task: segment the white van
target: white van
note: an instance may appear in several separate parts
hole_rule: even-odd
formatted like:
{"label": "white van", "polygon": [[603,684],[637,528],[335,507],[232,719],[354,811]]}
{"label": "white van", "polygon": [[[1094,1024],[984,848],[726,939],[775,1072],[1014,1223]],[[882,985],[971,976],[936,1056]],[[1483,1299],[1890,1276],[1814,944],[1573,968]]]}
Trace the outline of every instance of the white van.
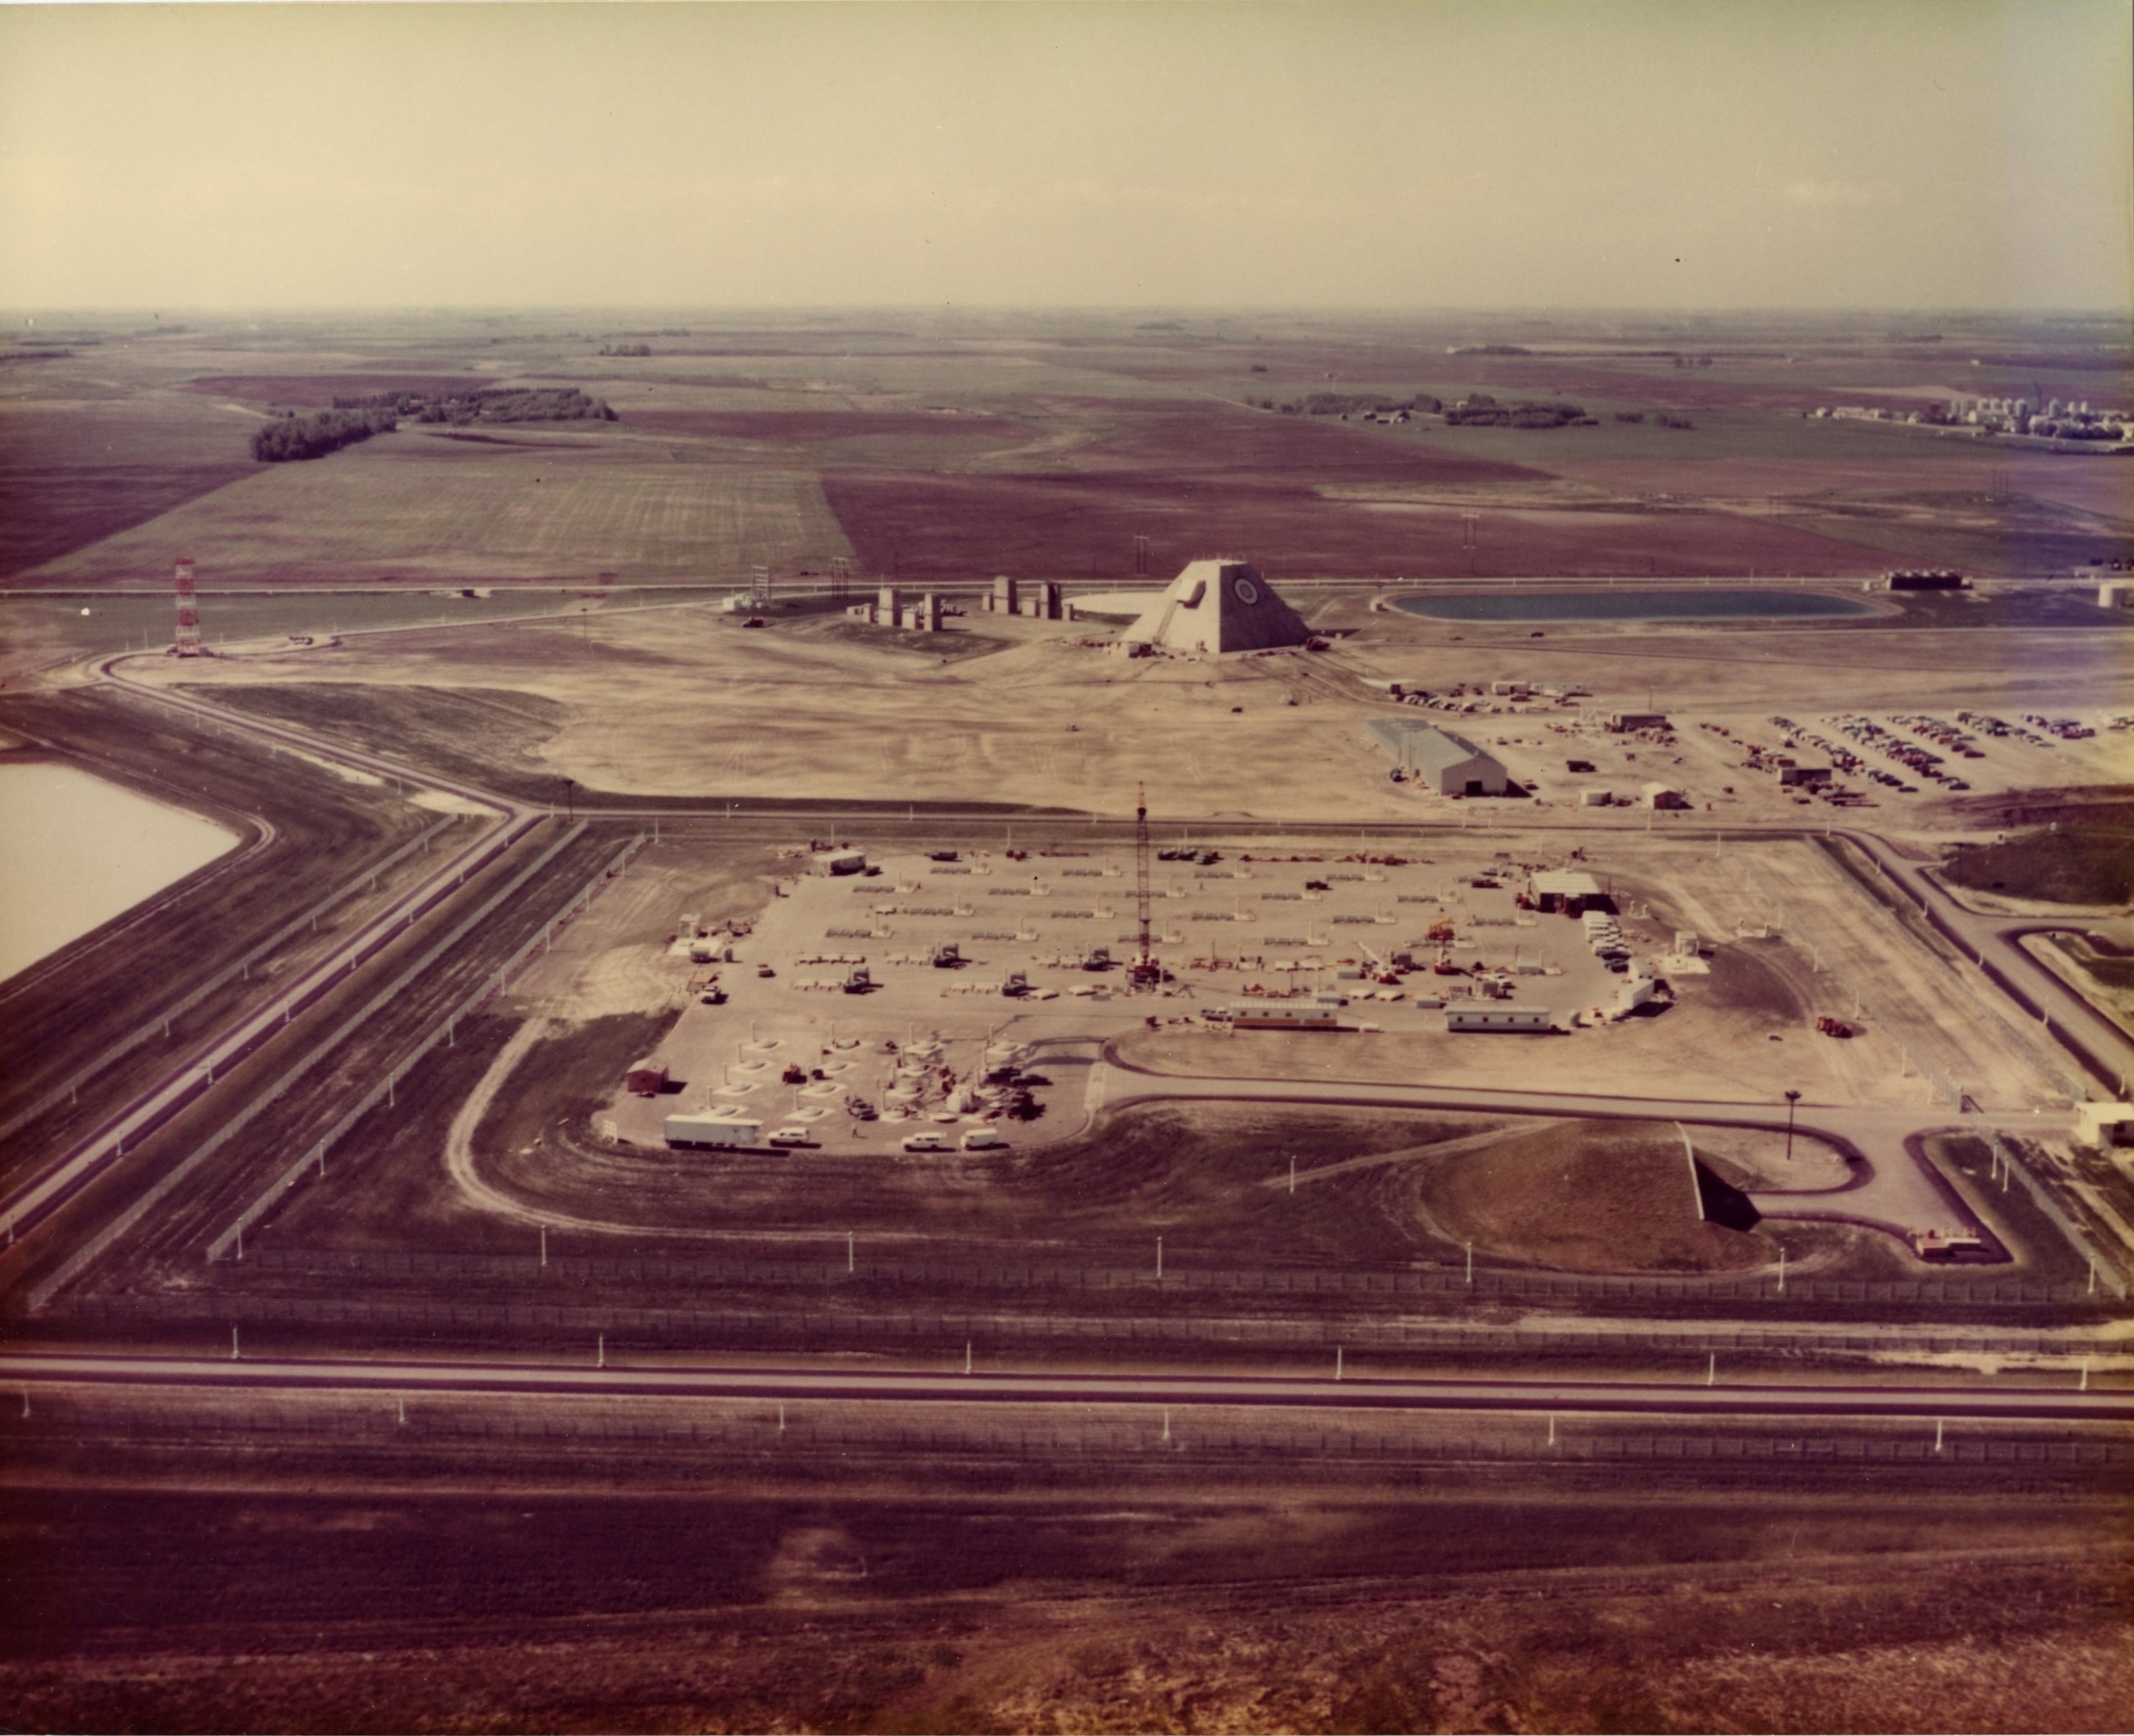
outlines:
{"label": "white van", "polygon": [[939,1133],[929,1131],[915,1133],[905,1136],[901,1142],[902,1149],[907,1152],[935,1152],[948,1151],[950,1148],[944,1136]]}
{"label": "white van", "polygon": [[966,1151],[987,1150],[1004,1149],[1007,1143],[997,1129],[991,1126],[979,1126],[966,1131],[961,1138],[961,1148]]}

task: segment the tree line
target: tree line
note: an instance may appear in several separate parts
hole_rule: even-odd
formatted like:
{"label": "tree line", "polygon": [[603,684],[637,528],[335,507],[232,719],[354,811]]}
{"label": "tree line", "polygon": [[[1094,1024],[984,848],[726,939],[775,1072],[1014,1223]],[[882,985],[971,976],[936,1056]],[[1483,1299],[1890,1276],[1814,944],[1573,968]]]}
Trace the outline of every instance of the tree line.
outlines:
{"label": "tree line", "polygon": [[1449,426],[1498,426],[1530,429],[1544,429],[1570,426],[1596,426],[1597,422],[1577,405],[1557,402],[1501,403],[1487,393],[1474,393],[1461,400],[1444,413]]}
{"label": "tree line", "polygon": [[396,415],[388,408],[373,407],[360,408],[338,407],[302,417],[293,412],[284,412],[254,432],[251,441],[252,454],[256,461],[270,463],[316,459],[379,433],[393,432],[398,423]]}
{"label": "tree line", "polygon": [[603,398],[591,397],[576,388],[486,388],[464,393],[439,396],[409,392],[334,397],[336,411],[383,411],[422,423],[462,426],[475,423],[618,419],[616,412]]}

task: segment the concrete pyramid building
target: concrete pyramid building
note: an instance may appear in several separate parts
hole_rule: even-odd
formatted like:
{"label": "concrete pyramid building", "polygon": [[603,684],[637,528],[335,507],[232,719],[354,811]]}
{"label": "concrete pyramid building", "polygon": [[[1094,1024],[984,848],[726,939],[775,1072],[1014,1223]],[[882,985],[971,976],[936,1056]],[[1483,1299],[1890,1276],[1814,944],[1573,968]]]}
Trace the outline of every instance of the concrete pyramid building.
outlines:
{"label": "concrete pyramid building", "polygon": [[1179,653],[1229,653],[1303,645],[1311,636],[1310,629],[1251,564],[1231,559],[1204,559],[1190,563],[1154,604],[1125,631],[1122,641]]}

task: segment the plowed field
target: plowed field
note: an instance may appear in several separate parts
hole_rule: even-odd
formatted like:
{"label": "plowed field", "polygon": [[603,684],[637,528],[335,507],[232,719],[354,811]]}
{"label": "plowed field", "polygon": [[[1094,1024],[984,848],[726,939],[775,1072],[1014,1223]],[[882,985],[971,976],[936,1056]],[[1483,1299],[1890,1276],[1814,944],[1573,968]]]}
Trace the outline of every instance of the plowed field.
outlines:
{"label": "plowed field", "polygon": [[717,582],[746,578],[751,562],[790,568],[847,552],[811,476],[803,470],[611,461],[606,452],[452,445],[402,432],[316,461],[259,467],[243,483],[46,566],[41,583],[99,582],[167,572],[171,550],[191,547],[210,557],[218,582],[344,583],[390,577],[428,582],[541,577],[590,582],[597,575]]}
{"label": "plowed field", "polygon": [[501,383],[500,376],[352,373],[312,374],[246,374],[200,376],[186,383],[189,390],[249,402],[306,407],[330,407],[334,396],[353,396],[392,392],[438,395],[463,394]]}
{"label": "plowed field", "polygon": [[998,570],[1030,576],[1115,577],[1130,571],[1135,536],[1150,538],[1151,571],[1169,574],[1190,559],[1222,553],[1251,557],[1274,576],[1334,576],[1374,578],[1591,574],[1662,576],[1747,573],[1856,575],[1887,564],[1879,555],[1805,533],[1726,514],[1497,511],[1479,516],[1475,549],[1463,548],[1464,518],[1456,509],[1325,499],[1306,480],[1217,475],[949,475],[851,469],[823,473],[824,496],[867,567],[905,578],[964,577]]}
{"label": "plowed field", "polygon": [[1027,424],[1002,417],[881,412],[631,410],[625,418],[631,429],[653,432],[757,441],[812,446],[835,441],[881,437],[954,438],[976,436],[1013,438],[1030,433]]}

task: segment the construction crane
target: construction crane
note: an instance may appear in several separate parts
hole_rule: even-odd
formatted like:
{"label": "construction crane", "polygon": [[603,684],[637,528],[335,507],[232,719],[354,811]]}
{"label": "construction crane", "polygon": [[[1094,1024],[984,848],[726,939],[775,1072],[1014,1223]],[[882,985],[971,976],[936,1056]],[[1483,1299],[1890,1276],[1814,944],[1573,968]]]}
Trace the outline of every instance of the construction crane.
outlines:
{"label": "construction crane", "polygon": [[1135,987],[1159,986],[1162,979],[1161,968],[1151,953],[1151,848],[1144,784],[1138,787],[1135,841],[1137,890],[1137,948],[1130,973],[1130,981]]}

